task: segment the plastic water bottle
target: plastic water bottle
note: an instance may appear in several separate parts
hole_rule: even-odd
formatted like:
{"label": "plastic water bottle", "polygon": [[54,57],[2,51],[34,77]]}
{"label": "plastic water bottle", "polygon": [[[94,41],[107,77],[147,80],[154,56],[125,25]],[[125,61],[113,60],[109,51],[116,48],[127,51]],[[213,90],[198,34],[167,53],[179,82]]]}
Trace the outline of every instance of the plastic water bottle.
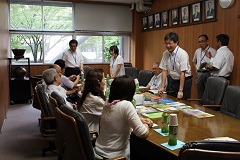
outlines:
{"label": "plastic water bottle", "polygon": [[134,108],[136,108],[136,100],[134,99],[130,102],[133,104]]}
{"label": "plastic water bottle", "polygon": [[137,78],[135,79],[134,79],[136,87],[135,92],[135,93],[139,93],[140,92],[139,89],[139,82]]}
{"label": "plastic water bottle", "polygon": [[85,73],[81,72],[81,82],[83,85],[84,81],[84,74]]}
{"label": "plastic water bottle", "polygon": [[162,116],[162,125],[161,132],[164,133],[168,133],[169,131],[169,125],[168,127],[169,119],[168,121],[169,114],[165,112],[164,112]]}
{"label": "plastic water bottle", "polygon": [[177,145],[177,141],[178,127],[178,123],[177,114],[170,114],[169,119],[169,137],[168,144],[172,146]]}
{"label": "plastic water bottle", "polygon": [[107,74],[106,81],[107,85],[110,85],[110,78],[109,74]]}
{"label": "plastic water bottle", "polygon": [[105,96],[108,100],[110,93],[110,88],[108,86],[105,92]]}

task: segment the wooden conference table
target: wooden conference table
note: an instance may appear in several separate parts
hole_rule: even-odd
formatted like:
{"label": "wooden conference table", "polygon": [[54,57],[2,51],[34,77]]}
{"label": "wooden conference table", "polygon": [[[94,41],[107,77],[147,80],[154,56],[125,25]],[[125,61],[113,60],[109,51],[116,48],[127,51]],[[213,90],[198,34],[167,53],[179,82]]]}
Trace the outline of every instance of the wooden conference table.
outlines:
{"label": "wooden conference table", "polygon": [[[176,100],[176,98],[165,94],[163,97],[169,98],[186,104],[192,107],[192,108],[196,108],[205,112],[215,115],[214,117],[201,119],[186,114],[181,111],[177,112],[178,116],[178,124],[179,122],[178,130],[178,134],[177,139],[185,143],[191,141],[201,140],[209,138],[222,137],[228,137],[233,138],[240,141],[240,120],[221,113],[219,111],[215,111],[187,101],[183,100]],[[154,128],[161,128],[162,124],[162,118],[152,119],[152,121],[159,126],[152,128],[147,139],[143,139],[139,138],[134,135],[131,135],[131,160],[138,159],[138,160],[145,159],[153,160],[156,159],[160,160],[161,159],[177,159],[180,149],[174,150],[170,150],[160,145],[160,144],[164,143],[168,141],[168,137],[165,137],[154,131]]]}

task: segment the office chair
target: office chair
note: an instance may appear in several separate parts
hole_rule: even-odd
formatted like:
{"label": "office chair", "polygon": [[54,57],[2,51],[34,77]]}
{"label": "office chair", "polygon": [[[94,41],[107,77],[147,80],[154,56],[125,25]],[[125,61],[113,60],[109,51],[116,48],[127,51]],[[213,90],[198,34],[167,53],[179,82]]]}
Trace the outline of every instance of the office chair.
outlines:
{"label": "office chair", "polygon": [[240,145],[239,141],[219,141],[205,140],[201,140],[203,141],[188,142],[182,147],[179,153],[178,160],[235,160],[240,159]]}
{"label": "office chair", "polygon": [[[56,108],[56,117],[58,126],[61,131],[62,134],[65,142],[65,147],[64,152],[62,158],[63,160],[74,159],[88,160],[103,159],[99,156],[98,156],[94,153],[90,139],[90,136],[87,124],[86,123],[84,116],[80,113],[70,108],[65,105],[64,105],[59,108]],[[123,160],[126,158],[122,157],[117,157],[117,159],[115,160]]]}
{"label": "office chair", "polygon": [[[52,112],[50,108],[50,106],[48,98],[45,92],[45,90],[42,84],[38,84],[35,88],[36,95],[39,105],[40,103],[41,115],[40,132],[43,136],[44,137],[54,137],[56,132],[56,120],[53,113]],[[46,154],[46,152],[51,151],[56,149],[55,144],[51,141],[49,141],[49,146],[48,148],[42,149],[42,156],[44,157]]]}
{"label": "office chair", "polygon": [[221,107],[220,112],[236,118],[240,119],[240,86],[228,86],[226,89],[222,103]]}
{"label": "office chair", "polygon": [[130,76],[134,78],[134,79],[137,78],[138,78],[138,69],[134,67],[125,67],[125,74]]}
{"label": "office chair", "polygon": [[202,99],[187,99],[190,101],[201,101],[202,106],[207,107],[221,107],[221,105],[225,90],[228,84],[228,82],[225,78],[221,77],[209,77],[207,80],[205,88]]}
{"label": "office chair", "polygon": [[41,110],[40,105],[38,102],[37,98],[36,97],[35,88],[38,82],[42,80],[42,78],[34,76],[31,76],[30,79],[32,90],[33,96],[32,94],[33,101],[32,106],[37,109],[40,110]]}
{"label": "office chair", "polygon": [[152,71],[146,70],[141,70],[139,73],[138,77],[139,85],[140,86],[147,86],[153,76],[153,75]]}

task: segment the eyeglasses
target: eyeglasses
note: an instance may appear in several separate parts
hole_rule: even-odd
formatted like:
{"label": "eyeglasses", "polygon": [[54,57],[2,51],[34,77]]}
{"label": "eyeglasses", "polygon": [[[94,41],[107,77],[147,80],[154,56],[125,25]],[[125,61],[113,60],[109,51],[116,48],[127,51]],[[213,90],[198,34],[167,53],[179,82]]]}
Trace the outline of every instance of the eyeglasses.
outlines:
{"label": "eyeglasses", "polygon": [[202,41],[198,41],[198,43],[203,43],[207,41],[203,40]]}
{"label": "eyeglasses", "polygon": [[162,44],[167,45],[171,45],[175,43],[173,42],[165,42]]}
{"label": "eyeglasses", "polygon": [[159,68],[152,68],[152,70],[157,70],[161,68]]}

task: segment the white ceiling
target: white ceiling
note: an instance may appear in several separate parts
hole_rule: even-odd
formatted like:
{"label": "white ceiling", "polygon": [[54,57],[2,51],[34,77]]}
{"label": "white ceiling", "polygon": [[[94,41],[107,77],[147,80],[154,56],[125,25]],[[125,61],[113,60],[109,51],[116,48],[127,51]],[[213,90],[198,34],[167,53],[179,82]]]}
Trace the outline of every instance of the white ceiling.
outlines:
{"label": "white ceiling", "polygon": [[123,3],[130,4],[135,3],[141,0],[84,0],[87,1],[92,1],[101,2],[105,2],[118,3]]}

